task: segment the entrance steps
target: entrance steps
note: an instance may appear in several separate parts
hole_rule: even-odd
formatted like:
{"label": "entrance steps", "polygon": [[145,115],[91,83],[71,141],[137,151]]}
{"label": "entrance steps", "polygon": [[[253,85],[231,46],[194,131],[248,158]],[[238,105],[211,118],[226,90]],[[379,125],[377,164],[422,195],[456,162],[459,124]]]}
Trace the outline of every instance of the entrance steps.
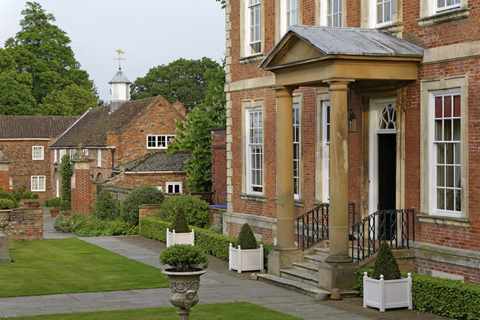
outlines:
{"label": "entrance steps", "polygon": [[[258,274],[259,281],[260,280],[296,291],[312,297],[318,300],[323,300],[328,299],[331,293],[324,285],[319,272],[322,268],[326,268],[325,260],[329,254],[329,249],[324,247],[316,247],[308,251],[305,255],[303,261],[294,263],[291,267],[282,269],[280,269],[280,276],[278,276],[267,274]],[[353,290],[346,290],[341,292],[341,296],[347,296],[358,295],[358,292]]]}

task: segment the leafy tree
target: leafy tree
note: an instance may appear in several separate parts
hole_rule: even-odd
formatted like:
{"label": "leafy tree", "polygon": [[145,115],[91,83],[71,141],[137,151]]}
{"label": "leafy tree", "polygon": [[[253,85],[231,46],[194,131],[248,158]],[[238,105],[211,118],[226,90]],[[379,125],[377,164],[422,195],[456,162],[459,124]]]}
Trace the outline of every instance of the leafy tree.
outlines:
{"label": "leafy tree", "polygon": [[186,163],[187,183],[189,190],[196,192],[207,192],[211,190],[211,130],[215,128],[221,128],[225,127],[225,105],[226,101],[224,92],[225,74],[223,69],[213,68],[205,73],[208,85],[205,98],[201,104],[188,114],[185,122],[179,122],[177,125],[176,138],[173,144],[169,148],[170,152],[183,151],[187,150],[191,152],[191,159]]}
{"label": "leafy tree", "polygon": [[207,73],[211,73],[211,70],[217,70],[223,72],[222,66],[213,60],[205,57],[199,60],[189,60],[181,58],[166,65],[161,65],[150,69],[144,77],[137,78],[133,84],[131,93],[132,99],[140,99],[157,95],[161,95],[171,102],[180,101],[190,110],[204,101],[209,83],[209,79]]}
{"label": "leafy tree", "polygon": [[[49,114],[63,114],[68,115],[79,114],[89,107],[98,103],[94,86],[86,71],[82,70],[70,46],[71,41],[67,34],[54,24],[55,20],[54,16],[46,12],[37,2],[27,2],[26,7],[22,12],[21,29],[15,36],[7,40],[4,49],[0,49],[0,76],[8,80],[4,88],[8,93],[8,97],[0,97],[0,112],[10,114],[41,114],[45,111]],[[14,91],[15,80],[21,84]],[[11,72],[19,73],[17,78],[12,77]]]}
{"label": "leafy tree", "polygon": [[62,176],[61,185],[61,193],[62,203],[63,209],[70,209],[71,205],[71,179],[73,175],[73,165],[69,155],[64,155],[61,160],[60,168],[61,178]]}

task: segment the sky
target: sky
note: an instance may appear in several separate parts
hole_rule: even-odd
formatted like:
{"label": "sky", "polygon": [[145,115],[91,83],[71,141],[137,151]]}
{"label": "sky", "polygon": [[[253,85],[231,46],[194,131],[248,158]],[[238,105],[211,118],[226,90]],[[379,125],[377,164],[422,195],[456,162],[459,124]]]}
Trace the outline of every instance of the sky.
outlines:
{"label": "sky", "polygon": [[[138,77],[145,75],[151,67],[168,63],[178,58],[198,59],[205,56],[221,62],[225,54],[225,22],[224,11],[215,0],[137,0],[133,1],[121,0],[37,0],[46,10],[55,16],[57,25],[68,34],[72,41],[71,45],[77,59],[95,83],[101,99],[109,101],[109,82],[117,70],[116,49],[122,49],[125,53],[123,68],[128,78],[133,81]],[[0,0],[0,47],[4,46],[5,40],[14,35],[20,28],[21,11],[27,2],[23,0]]]}

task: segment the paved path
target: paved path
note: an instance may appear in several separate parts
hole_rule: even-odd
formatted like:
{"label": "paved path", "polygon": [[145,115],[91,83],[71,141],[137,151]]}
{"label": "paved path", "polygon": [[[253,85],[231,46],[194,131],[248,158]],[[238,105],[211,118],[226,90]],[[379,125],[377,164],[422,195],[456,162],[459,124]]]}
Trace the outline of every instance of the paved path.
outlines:
{"label": "paved path", "polygon": [[[360,300],[337,302],[319,302],[300,294],[257,281],[249,280],[247,275],[239,276],[227,271],[225,263],[216,259],[211,259],[208,272],[202,279],[200,294],[201,303],[213,303],[243,301],[250,302],[309,320],[318,319],[326,320],[395,319],[439,319],[432,316],[427,316],[408,311],[390,312],[382,314],[372,310],[365,310],[360,307]],[[169,289],[159,289],[137,290],[115,292],[69,294],[34,297],[25,297],[0,299],[0,317],[93,311],[130,309],[169,306]],[[81,239],[122,255],[156,267],[161,267],[158,258],[160,252],[164,247],[159,242],[137,237],[98,237]]]}
{"label": "paved path", "polygon": [[43,208],[43,213],[44,235],[44,239],[61,239],[70,238],[74,236],[74,234],[57,232],[54,227],[54,225],[55,219],[51,217],[50,213],[48,208]]}

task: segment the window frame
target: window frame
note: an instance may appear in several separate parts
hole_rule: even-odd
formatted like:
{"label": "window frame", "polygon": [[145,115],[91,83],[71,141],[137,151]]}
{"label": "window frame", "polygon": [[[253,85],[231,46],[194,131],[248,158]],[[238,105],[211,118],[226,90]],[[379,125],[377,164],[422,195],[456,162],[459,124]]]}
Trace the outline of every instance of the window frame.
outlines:
{"label": "window frame", "polygon": [[[168,147],[172,142],[175,139],[176,135],[168,134],[149,134],[147,135],[146,136],[146,148],[149,150],[164,150],[168,149]],[[150,142],[150,138],[155,138],[155,146],[149,146]],[[162,144],[164,145],[160,145],[160,138],[163,138],[164,142]]]}
{"label": "window frame", "polygon": [[[299,201],[302,196],[302,139],[302,100],[300,96],[295,96],[293,99],[292,111],[293,113],[292,117],[293,123],[292,122],[293,136],[293,166],[293,177],[294,183],[293,187],[294,193],[294,200]],[[298,159],[295,159],[295,147],[299,148],[298,149]],[[295,120],[296,112],[298,112],[298,126]],[[298,175],[295,175],[295,166],[297,165],[297,171]],[[298,136],[296,135],[295,130],[296,126],[298,129]]]}
{"label": "window frame", "polygon": [[330,100],[326,99],[320,101],[321,111],[321,139],[322,161],[321,165],[322,169],[322,188],[321,201],[324,203],[329,203],[330,199],[330,185],[329,187],[330,179],[330,157],[331,119],[331,107]]}
{"label": "window frame", "polygon": [[435,11],[435,13],[442,13],[447,11],[454,10],[458,9],[462,7],[462,0],[451,0],[453,1],[457,1],[459,2],[451,5],[447,5],[448,0],[442,0],[445,2],[445,6],[441,7],[438,6],[438,2],[441,0],[433,0],[434,2],[433,6]]}
{"label": "window frame", "polygon": [[[445,217],[462,218],[466,216],[465,195],[466,186],[463,180],[466,168],[466,161],[464,156],[465,138],[463,133],[465,124],[464,117],[462,90],[459,88],[453,88],[449,89],[443,89],[431,91],[429,95],[428,116],[428,134],[429,172],[428,190],[429,196],[429,207],[431,215]],[[460,102],[460,117],[451,117],[446,119],[460,119],[460,141],[458,139],[460,160],[458,166],[460,169],[460,188],[455,187],[455,179],[453,180],[454,200],[455,207],[455,190],[460,189],[460,200],[461,204],[460,211],[443,209],[438,209],[437,204],[437,191],[438,193],[437,178],[437,150],[436,145],[443,143],[456,143],[454,142],[437,141],[435,135],[435,120],[438,120],[435,116],[435,97],[452,96],[452,111],[454,107],[453,96],[459,96]],[[447,187],[447,179],[445,175],[443,188],[445,191],[450,187]],[[455,154],[452,166],[456,167],[455,160]],[[446,208],[446,193],[444,203]],[[445,166],[447,166],[447,160],[445,159]],[[455,168],[453,173],[455,177]],[[452,137],[453,135],[453,127],[452,129]]]}
{"label": "window frame", "polygon": [[[241,58],[245,58],[254,57],[262,54],[264,49],[264,38],[263,21],[264,17],[263,12],[263,0],[242,0],[241,27]],[[253,18],[257,17],[259,21],[254,21],[255,19],[252,20],[252,10],[258,10],[258,16],[253,16]],[[254,34],[254,30],[258,31],[258,39],[253,39]],[[252,46],[254,44],[258,45],[259,50],[255,50]]]}
{"label": "window frame", "polygon": [[[165,193],[168,194],[172,195],[179,194],[183,194],[183,183],[180,181],[169,181],[165,183]],[[171,185],[174,189],[177,185],[179,188],[179,192],[169,192],[169,188]]]}
{"label": "window frame", "polygon": [[[32,176],[31,177],[31,181],[30,179],[31,184],[30,186],[31,192],[45,192],[46,190],[46,176],[44,175],[34,175]],[[43,185],[40,184],[41,179],[43,179]],[[37,184],[33,182],[35,181],[33,180],[37,180]],[[34,189],[34,186],[39,187]],[[43,188],[40,187],[44,186],[43,187]]]}
{"label": "window frame", "polygon": [[[298,0],[286,0],[286,16],[287,30],[290,26],[297,25],[298,25],[300,21],[300,1]],[[292,12],[294,13],[295,21],[292,20]],[[296,9],[292,10],[292,4],[295,3],[295,8]]]}
{"label": "window frame", "polygon": [[[264,177],[265,171],[265,167],[264,163],[265,157],[265,148],[264,137],[265,133],[263,104],[256,102],[245,109],[244,122],[243,130],[244,128],[244,142],[245,154],[244,158],[245,164],[245,170],[244,174],[245,178],[245,192],[250,195],[259,196],[263,196],[265,192],[265,181]],[[250,141],[251,136],[250,133],[252,129],[250,126],[252,113],[259,113],[261,128],[261,142],[253,144],[259,146],[261,150],[260,156],[259,167],[253,169],[251,159],[251,149],[252,147]],[[254,185],[252,181],[252,170],[256,170],[260,172],[259,177],[261,184]],[[254,188],[261,188],[261,191],[254,190]]]}
{"label": "window frame", "polygon": [[101,168],[102,166],[102,149],[97,149],[97,155],[96,164],[97,168]]}
{"label": "window frame", "polygon": [[[39,145],[36,145],[32,146],[32,161],[41,161],[45,160],[45,153],[44,146]],[[40,156],[39,157],[37,153],[36,155],[36,150],[40,152]],[[37,155],[38,157],[35,156]]]}

